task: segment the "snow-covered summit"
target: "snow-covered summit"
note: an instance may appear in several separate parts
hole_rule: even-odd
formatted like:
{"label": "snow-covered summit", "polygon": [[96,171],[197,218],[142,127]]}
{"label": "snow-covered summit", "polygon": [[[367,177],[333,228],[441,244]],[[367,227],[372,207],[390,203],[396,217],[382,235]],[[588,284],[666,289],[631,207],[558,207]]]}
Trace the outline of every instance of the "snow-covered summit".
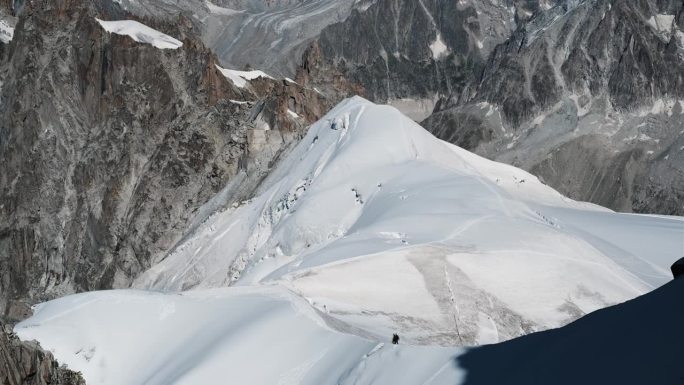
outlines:
{"label": "snow-covered summit", "polygon": [[[150,269],[134,285],[139,288],[169,291],[278,282],[309,299],[314,306],[337,317],[339,330],[362,330],[373,339],[398,329],[415,343],[468,344],[499,342],[531,331],[560,326],[588,312],[635,297],[668,280],[670,259],[675,259],[682,223],[675,219],[621,215],[593,205],[569,200],[520,169],[496,163],[439,140],[392,107],[376,105],[358,97],[344,101],[311,128],[308,134],[271,174],[254,200],[213,215],[169,256]],[[643,245],[659,248],[662,264],[651,262],[651,253]],[[653,226],[660,229],[657,233],[642,230]]]}
{"label": "snow-covered summit", "polygon": [[178,49],[184,44],[180,41],[172,37],[136,21],[132,20],[104,21],[96,18],[97,22],[108,32],[120,35],[127,35],[137,42],[150,44],[159,49]]}

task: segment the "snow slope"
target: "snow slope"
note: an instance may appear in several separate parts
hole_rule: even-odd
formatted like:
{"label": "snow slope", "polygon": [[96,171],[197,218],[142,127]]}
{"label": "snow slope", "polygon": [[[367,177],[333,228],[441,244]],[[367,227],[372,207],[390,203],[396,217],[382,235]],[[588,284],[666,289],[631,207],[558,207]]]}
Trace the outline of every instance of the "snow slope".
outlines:
{"label": "snow slope", "polygon": [[223,68],[217,65],[216,67],[222,74],[224,76],[233,82],[236,87],[243,88],[248,85],[248,81],[256,79],[261,77],[265,78],[274,79],[264,72],[259,70],[243,71],[228,69]]}
{"label": "snow slope", "polygon": [[561,326],[591,311],[635,297],[667,281],[669,264],[682,252],[683,223],[677,218],[619,215],[596,206],[567,199],[522,170],[492,162],[437,139],[392,107],[375,105],[357,96],[340,104],[312,128],[300,144],[269,177],[259,195],[245,204],[214,214],[172,254],[154,266],[135,283],[136,288],[171,291],[276,282],[309,299],[314,307],[336,319],[335,328],[379,340],[396,331],[415,344],[469,345],[502,341],[533,331]]}
{"label": "snow slope", "polygon": [[33,317],[17,326],[15,330],[22,339],[36,339],[70,368],[81,371],[88,384],[226,384],[283,385],[365,384],[373,380],[375,384],[397,384],[400,379],[409,383],[422,383],[442,369],[441,377],[455,384],[460,375],[452,361],[459,348],[398,347],[332,331],[307,303],[284,290],[275,288],[226,288],[177,294],[127,291],[94,292],[66,297],[38,306]]}
{"label": "snow slope", "polygon": [[39,305],[32,318],[17,325],[15,331],[24,340],[36,339],[71,368],[82,372],[88,384],[201,384],[224,383],[265,385],[280,384],[358,384],[393,385],[401,384],[452,385],[526,384],[678,384],[684,374],[681,370],[684,312],[679,304],[684,291],[684,280],[680,279],[629,302],[598,311],[560,329],[531,334],[508,342],[471,349],[393,345],[386,342],[374,342],[352,335],[335,332],[326,326],[326,315],[314,311],[299,297],[277,287],[228,288],[172,294],[136,291],[94,292],[67,297]]}
{"label": "snow slope", "polygon": [[167,20],[173,22],[181,14],[191,16],[205,44],[214,51],[225,66],[233,68],[242,68],[249,64],[255,68],[259,68],[280,78],[287,76],[294,77],[303,52],[310,42],[317,37],[326,26],[345,20],[359,1],[355,0],[275,1],[258,0],[115,0],[125,10],[141,17]]}
{"label": "snow slope", "polygon": [[179,48],[183,45],[182,42],[163,33],[136,21],[132,20],[106,21],[96,19],[103,29],[110,33],[129,36],[137,42],[150,44],[159,49],[175,49]]}

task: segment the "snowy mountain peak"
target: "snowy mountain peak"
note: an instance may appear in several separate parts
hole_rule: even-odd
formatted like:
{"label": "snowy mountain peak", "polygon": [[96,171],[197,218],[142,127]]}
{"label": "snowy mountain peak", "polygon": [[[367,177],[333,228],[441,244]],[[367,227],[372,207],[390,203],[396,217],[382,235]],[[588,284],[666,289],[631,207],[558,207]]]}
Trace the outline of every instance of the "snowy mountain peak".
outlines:
{"label": "snowy mountain peak", "polygon": [[[341,103],[310,128],[307,135],[270,175],[255,198],[239,206],[216,212],[171,254],[137,279],[135,287],[159,290],[179,290],[265,283],[283,285],[307,298],[321,312],[329,315],[337,330],[361,330],[367,338],[377,338],[397,329],[412,343],[474,344],[500,341],[535,330],[559,326],[593,310],[629,299],[669,279],[666,268],[646,261],[647,251],[624,244],[625,233],[635,240],[653,236],[660,237],[666,256],[679,234],[679,222],[661,218],[626,217],[617,223],[613,212],[591,205],[569,200],[520,169],[487,160],[439,140],[393,108],[354,97]],[[645,221],[660,226],[664,231],[656,235],[635,231]],[[604,230],[586,233],[591,222]]]}

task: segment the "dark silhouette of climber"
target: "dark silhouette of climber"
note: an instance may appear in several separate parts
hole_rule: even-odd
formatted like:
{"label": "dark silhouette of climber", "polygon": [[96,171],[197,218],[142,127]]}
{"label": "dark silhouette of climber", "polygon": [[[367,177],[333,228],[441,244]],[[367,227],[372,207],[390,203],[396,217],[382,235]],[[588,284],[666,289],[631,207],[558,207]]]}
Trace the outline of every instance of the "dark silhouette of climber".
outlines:
{"label": "dark silhouette of climber", "polygon": [[398,334],[395,333],[394,335],[393,333],[392,344],[397,345],[399,341],[399,337]]}

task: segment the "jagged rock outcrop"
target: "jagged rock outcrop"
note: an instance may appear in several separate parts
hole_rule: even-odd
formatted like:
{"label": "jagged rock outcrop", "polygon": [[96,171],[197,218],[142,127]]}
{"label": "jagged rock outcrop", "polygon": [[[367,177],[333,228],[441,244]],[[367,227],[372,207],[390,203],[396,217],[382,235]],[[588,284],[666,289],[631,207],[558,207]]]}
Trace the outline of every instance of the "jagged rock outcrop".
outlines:
{"label": "jagged rock outcrop", "polygon": [[[207,214],[206,204],[216,207],[249,198],[280,153],[299,138],[307,123],[327,109],[320,94],[285,81],[263,80],[244,88],[236,87],[217,70],[217,59],[194,34],[182,17],[172,23],[144,20],[158,29],[184,38],[182,49],[163,50],[133,41],[130,37],[107,33],[95,19],[134,18],[109,1],[61,0],[38,0],[25,3],[6,60],[0,68],[2,87],[0,98],[0,204],[0,312],[18,320],[29,303],[73,292],[127,286],[132,278],[166,255],[191,227]],[[287,112],[289,108],[299,115],[296,119]]]}
{"label": "jagged rock outcrop", "polygon": [[39,345],[34,342],[22,342],[14,334],[9,326],[4,324],[0,320],[0,383],[4,385],[84,385],[84,381],[79,374],[59,366],[53,357],[51,353],[42,351]]}

